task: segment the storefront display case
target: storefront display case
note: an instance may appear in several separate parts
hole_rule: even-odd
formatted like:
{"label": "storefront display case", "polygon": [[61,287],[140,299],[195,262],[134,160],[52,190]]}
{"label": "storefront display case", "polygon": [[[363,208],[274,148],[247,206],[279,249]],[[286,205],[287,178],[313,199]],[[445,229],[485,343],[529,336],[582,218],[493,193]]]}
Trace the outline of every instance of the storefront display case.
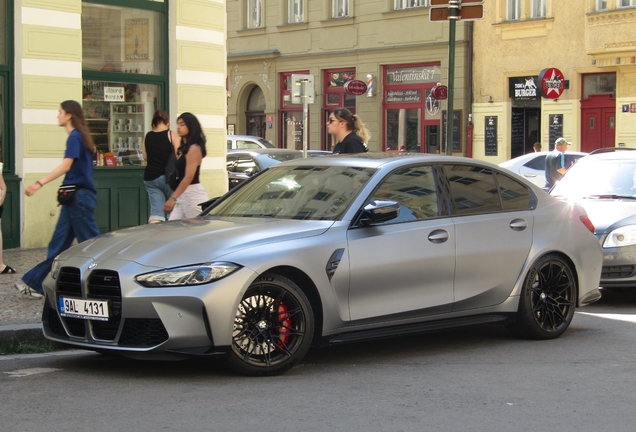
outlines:
{"label": "storefront display case", "polygon": [[129,102],[125,103],[111,103],[110,108],[111,115],[110,128],[110,140],[109,151],[114,154],[117,165],[139,165],[143,163],[142,150],[143,142],[145,134],[151,130],[151,124],[153,112],[153,105],[149,102],[140,103],[134,102]]}

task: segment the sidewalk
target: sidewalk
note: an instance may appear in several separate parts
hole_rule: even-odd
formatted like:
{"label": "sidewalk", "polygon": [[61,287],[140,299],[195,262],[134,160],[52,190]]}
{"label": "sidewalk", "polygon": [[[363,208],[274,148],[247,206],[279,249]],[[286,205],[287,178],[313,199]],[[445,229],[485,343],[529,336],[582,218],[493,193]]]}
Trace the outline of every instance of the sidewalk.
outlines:
{"label": "sidewalk", "polygon": [[10,249],[3,251],[3,258],[5,263],[16,269],[17,273],[13,275],[0,275],[0,339],[8,338],[14,336],[27,340],[43,339],[41,327],[41,315],[44,302],[42,298],[38,300],[25,298],[13,288],[13,284],[20,281],[25,272],[46,258],[46,248],[37,248],[35,249]]}

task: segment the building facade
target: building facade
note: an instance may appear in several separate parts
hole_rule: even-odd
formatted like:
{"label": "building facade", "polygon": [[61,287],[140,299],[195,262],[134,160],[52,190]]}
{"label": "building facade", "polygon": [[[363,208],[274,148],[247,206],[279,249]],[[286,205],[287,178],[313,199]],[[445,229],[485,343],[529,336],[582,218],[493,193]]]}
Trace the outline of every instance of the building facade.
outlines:
{"label": "building facade", "polygon": [[[584,0],[572,2],[549,0],[492,0],[487,2],[485,18],[474,24],[474,102],[473,106],[474,134],[473,156],[496,163],[530,152],[534,142],[541,142],[543,150],[553,149],[555,139],[561,135],[573,143],[570,149],[588,152],[598,148],[619,146],[636,147],[636,0]],[[546,97],[541,96],[543,82],[555,86]],[[542,72],[548,73],[548,81],[540,80]]]}
{"label": "building facade", "polygon": [[[448,79],[448,23],[429,21],[429,0],[240,0],[227,3],[228,25],[228,83],[228,132],[261,136],[275,143],[277,147],[301,149],[303,145],[303,105],[292,103],[295,89],[292,74],[309,75],[314,79],[315,99],[308,107],[307,120],[308,149],[329,149],[335,142],[327,135],[325,125],[331,110],[340,107],[348,108],[362,119],[372,136],[368,145],[371,151],[387,151],[444,152],[443,121],[447,104],[430,97],[431,87]],[[457,26],[456,41],[453,154],[466,154],[467,142],[466,128],[470,105],[470,25],[460,21]],[[355,95],[346,84],[352,80],[361,81],[368,86],[364,93]]]}
{"label": "building facade", "polygon": [[101,233],[147,222],[148,201],[143,182],[144,161],[141,155],[141,147],[154,111],[160,109],[167,110],[175,126],[177,115],[188,110],[198,117],[207,136],[208,155],[203,161],[201,179],[210,196],[218,196],[227,190],[225,167],[225,58],[225,1],[218,0],[0,0],[0,19],[5,30],[0,41],[0,134],[4,177],[10,189],[3,217],[4,247],[41,247],[47,244],[58,216],[55,192],[62,179],[47,186],[33,198],[25,198],[23,189],[60,164],[65,149],[66,133],[57,124],[57,113],[61,102],[70,98],[82,102],[87,123],[97,147],[94,172],[99,204],[95,213]]}

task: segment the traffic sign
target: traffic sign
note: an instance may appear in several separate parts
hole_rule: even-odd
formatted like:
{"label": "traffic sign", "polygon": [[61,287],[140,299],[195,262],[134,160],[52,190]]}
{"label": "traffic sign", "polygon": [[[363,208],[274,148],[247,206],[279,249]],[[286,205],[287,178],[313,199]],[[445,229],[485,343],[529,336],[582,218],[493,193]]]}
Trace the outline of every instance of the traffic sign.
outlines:
{"label": "traffic sign", "polygon": [[[467,5],[462,4],[461,8],[458,11],[458,18],[462,20],[475,20],[483,18],[483,4],[479,4]],[[430,21],[445,21],[449,19],[450,13],[450,8],[446,7],[431,7],[429,14]]]}

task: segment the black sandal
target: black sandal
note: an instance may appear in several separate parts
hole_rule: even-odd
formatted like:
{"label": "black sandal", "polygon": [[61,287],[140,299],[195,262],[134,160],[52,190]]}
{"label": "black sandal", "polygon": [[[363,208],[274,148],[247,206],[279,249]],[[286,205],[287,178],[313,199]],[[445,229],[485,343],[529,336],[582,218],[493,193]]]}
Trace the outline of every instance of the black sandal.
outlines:
{"label": "black sandal", "polygon": [[15,274],[17,273],[15,269],[8,265],[5,265],[5,267],[0,274]]}

